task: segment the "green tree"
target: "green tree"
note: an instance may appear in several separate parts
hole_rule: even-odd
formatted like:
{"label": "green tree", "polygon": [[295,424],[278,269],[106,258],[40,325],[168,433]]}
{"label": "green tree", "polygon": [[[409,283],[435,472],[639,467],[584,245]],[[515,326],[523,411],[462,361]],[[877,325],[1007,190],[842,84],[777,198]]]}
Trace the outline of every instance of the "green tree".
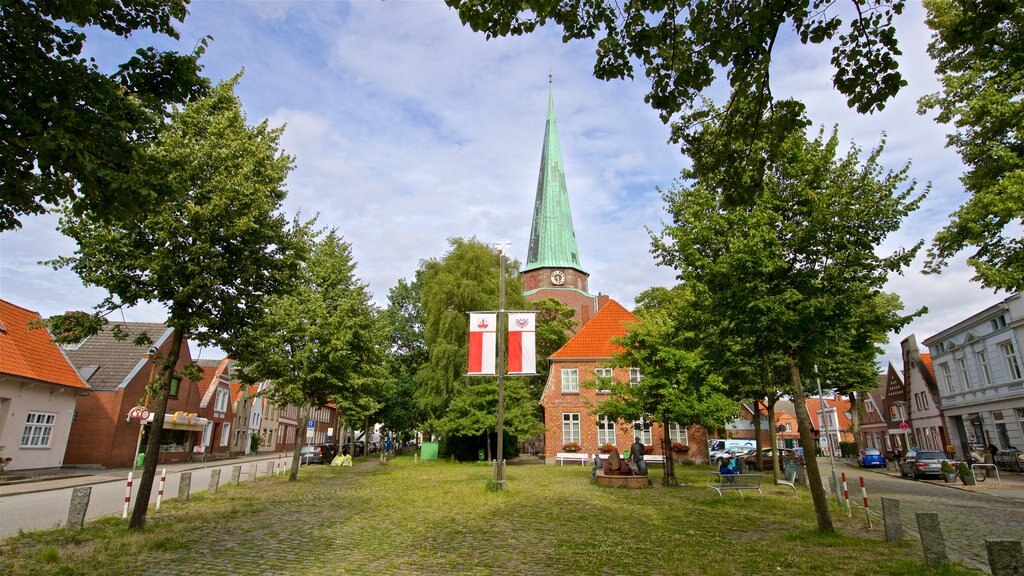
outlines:
{"label": "green tree", "polygon": [[623,350],[614,356],[612,364],[619,367],[639,368],[642,377],[638,383],[602,383],[600,388],[610,388],[611,395],[597,406],[597,410],[615,420],[636,421],[641,419],[660,423],[665,431],[663,452],[666,456],[662,483],[666,486],[677,485],[672,458],[671,442],[668,432],[671,422],[687,427],[695,423],[710,429],[736,414],[737,402],[724,395],[727,390],[720,377],[712,372],[701,347],[702,337],[688,329],[686,318],[691,314],[692,297],[685,287],[678,286],[672,289],[652,288],[638,296],[636,314],[640,322],[630,327],[628,334],[616,340]]}
{"label": "green tree", "polygon": [[1024,249],[1019,228],[1024,222],[1024,141],[1021,129],[1024,123],[1024,3],[1019,0],[925,0],[927,24],[935,32],[929,50],[942,84],[941,92],[922,97],[918,104],[921,114],[938,109],[937,122],[954,125],[956,130],[947,136],[947,144],[959,151],[968,170],[961,180],[970,198],[952,214],[952,221],[937,233],[929,250],[926,272],[938,273],[957,252],[973,247],[968,263],[976,270],[974,278],[986,287],[1014,292],[1024,289]]}
{"label": "green tree", "polygon": [[[423,261],[418,275],[423,283],[421,295],[424,315],[424,335],[429,358],[417,374],[417,401],[430,417],[428,425],[451,433],[459,428],[453,422],[485,422],[497,409],[496,380],[480,377],[467,378],[468,338],[468,311],[498,310],[500,265],[497,250],[475,239],[450,239],[450,251],[442,258]],[[528,309],[518,276],[519,263],[512,261],[506,268],[506,310]],[[506,398],[506,413],[515,413],[518,395]],[[494,402],[481,403],[475,396],[491,396],[484,391],[494,388]],[[478,434],[475,424],[466,434]],[[447,417],[452,406],[461,410]]]}
{"label": "green tree", "polygon": [[[652,85],[645,98],[666,123],[677,120],[674,130],[675,139],[710,119],[707,113],[714,108],[703,101],[721,73],[728,80],[732,95],[725,109],[733,122],[728,125],[739,150],[771,131],[763,125],[764,113],[775,106],[770,83],[773,51],[790,33],[803,44],[835,42],[830,61],[835,69],[833,84],[860,113],[880,110],[905,85],[896,58],[900,53],[893,18],[902,12],[905,0],[851,0],[850,18],[845,22],[839,3],[823,0],[779,1],[717,0],[632,0],[625,2],[609,0],[548,1],[532,0],[445,0],[449,6],[456,9],[462,22],[490,38],[525,34],[550,21],[563,28],[563,42],[597,38],[594,76],[604,80],[632,78],[638,65]],[[790,101],[783,116],[792,122],[799,118],[803,105]],[[732,106],[738,98],[751,98],[754,109]]]}
{"label": "green tree", "polygon": [[[897,172],[885,171],[877,163],[885,142],[860,161],[860,149],[853,147],[843,158],[837,155],[839,141],[835,131],[827,138],[822,130],[814,141],[797,132],[784,140],[776,156],[785,161],[773,163],[755,206],[723,209],[724,190],[705,183],[705,170],[714,168],[714,161],[683,171],[681,182],[663,195],[672,221],[653,243],[659,261],[675,268],[694,295],[703,317],[720,316],[724,331],[752,344],[749,354],[771,358],[775,353],[785,357],[820,531],[834,531],[816,462],[801,372],[820,360],[866,345],[880,334],[897,329],[911,319],[877,303],[888,274],[899,271],[910,263],[920,245],[878,256],[877,247],[919,203],[923,195],[912,199],[915,183],[906,184],[907,166]],[[717,170],[736,169],[732,164],[722,162]]]}
{"label": "green tree", "polygon": [[[245,359],[243,369],[249,379],[269,380],[272,384],[264,394],[276,404],[304,406],[309,410],[333,402],[346,422],[361,424],[366,416],[379,408],[378,388],[383,380],[385,334],[375,312],[368,289],[355,275],[356,264],[352,258],[351,246],[332,231],[314,243],[293,289],[271,300],[265,318],[244,337]],[[299,454],[306,430],[301,426],[296,429],[294,454],[289,480],[297,480],[299,466]]]}
{"label": "green tree", "polygon": [[249,127],[233,90],[237,78],[216,87],[208,96],[172,113],[172,123],[145,152],[150,166],[165,180],[175,199],[133,219],[110,223],[79,215],[68,206],[63,213],[59,229],[79,244],[74,256],[51,262],[56,267],[69,266],[87,284],[103,288],[110,294],[97,308],[99,314],[144,302],[158,302],[168,309],[167,325],[173,329],[171,347],[150,390],[151,411],[158,415],[151,426],[139,493],[129,526],[142,530],[159,456],[161,433],[171,379],[185,337],[220,347],[232,356],[241,333],[260,318],[267,298],[288,288],[304,250],[279,209],[287,193],[283,185],[293,159],[279,152],[280,129],[270,129],[266,123]]}
{"label": "green tree", "polygon": [[423,414],[417,405],[415,399],[416,386],[415,375],[428,359],[426,344],[424,338],[424,319],[420,301],[422,284],[418,276],[412,283],[402,279],[389,291],[387,308],[382,312],[382,320],[386,326],[388,351],[386,362],[389,378],[389,392],[386,402],[377,416],[383,424],[384,428],[393,432],[403,439],[410,437],[423,421]]}
{"label": "green tree", "polygon": [[112,74],[105,74],[94,60],[80,57],[86,38],[86,29],[100,29],[125,38],[141,29],[178,39],[174,24],[185,19],[188,0],[126,1],[122,2],[34,0],[4,0],[0,8],[0,231],[21,227],[19,216],[43,213],[61,202],[68,202],[76,216],[90,214],[92,218],[135,217],[150,209],[152,201],[171,193],[145,164],[148,157],[145,151],[173,104],[182,104],[206,92],[210,83],[200,75],[198,60],[207,45],[204,39],[190,55],[150,48],[140,49]]}

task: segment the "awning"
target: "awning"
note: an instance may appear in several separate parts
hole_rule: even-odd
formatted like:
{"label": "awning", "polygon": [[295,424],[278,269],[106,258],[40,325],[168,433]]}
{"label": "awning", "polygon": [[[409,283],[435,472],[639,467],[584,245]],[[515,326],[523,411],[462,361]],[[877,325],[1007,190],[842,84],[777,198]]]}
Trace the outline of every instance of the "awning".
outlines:
{"label": "awning", "polygon": [[[188,413],[180,411],[172,413],[164,413],[163,429],[171,429],[195,431],[203,431],[209,419],[200,417],[195,413]],[[153,422],[153,415],[151,415],[148,422]]]}

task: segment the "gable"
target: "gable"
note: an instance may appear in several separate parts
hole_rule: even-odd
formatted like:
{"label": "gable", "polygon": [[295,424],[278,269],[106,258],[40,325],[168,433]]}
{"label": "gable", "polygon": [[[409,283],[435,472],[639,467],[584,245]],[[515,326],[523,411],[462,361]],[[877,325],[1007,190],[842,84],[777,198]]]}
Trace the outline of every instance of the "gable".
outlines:
{"label": "gable", "polygon": [[610,358],[622,350],[621,346],[614,343],[612,339],[623,336],[628,332],[630,325],[636,322],[637,318],[623,307],[616,300],[609,299],[607,303],[598,310],[597,314],[586,323],[565,345],[550,356],[550,360],[563,359],[605,359]]}

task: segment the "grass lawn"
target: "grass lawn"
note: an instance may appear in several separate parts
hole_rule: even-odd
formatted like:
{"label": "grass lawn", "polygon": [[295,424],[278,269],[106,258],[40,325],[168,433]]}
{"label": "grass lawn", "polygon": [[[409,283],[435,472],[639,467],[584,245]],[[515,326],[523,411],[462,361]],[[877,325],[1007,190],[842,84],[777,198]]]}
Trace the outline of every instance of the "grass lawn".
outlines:
{"label": "grass lawn", "polygon": [[[281,477],[194,494],[188,502],[168,501],[159,512],[151,511],[145,532],[128,532],[126,520],[108,519],[88,524],[83,530],[52,530],[21,534],[0,547],[0,575],[84,574],[510,574],[690,574],[694,575],[769,574],[915,575],[936,574],[923,566],[920,544],[910,537],[902,544],[884,543],[880,521],[869,531],[862,513],[850,519],[833,507],[837,536],[819,536],[809,494],[766,486],[764,500],[727,493],[723,500],[705,485],[708,467],[678,466],[676,475],[691,486],[634,490],[597,487],[589,483],[589,466],[509,466],[505,491],[487,490],[491,467],[483,464],[415,463],[404,456],[383,466],[368,461],[353,468],[303,467],[298,482],[290,483]],[[954,566],[940,574],[978,574]],[[660,479],[661,467],[650,470],[656,485]]]}

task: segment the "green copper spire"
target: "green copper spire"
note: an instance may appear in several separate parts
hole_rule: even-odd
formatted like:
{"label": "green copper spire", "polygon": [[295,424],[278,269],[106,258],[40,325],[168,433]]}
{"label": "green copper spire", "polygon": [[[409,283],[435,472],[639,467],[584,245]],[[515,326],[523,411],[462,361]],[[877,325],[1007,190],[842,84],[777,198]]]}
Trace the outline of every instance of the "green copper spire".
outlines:
{"label": "green copper spire", "polygon": [[546,125],[528,254],[523,272],[540,268],[570,268],[582,271],[572,220],[560,146],[554,114],[553,93],[549,76],[549,99]]}

